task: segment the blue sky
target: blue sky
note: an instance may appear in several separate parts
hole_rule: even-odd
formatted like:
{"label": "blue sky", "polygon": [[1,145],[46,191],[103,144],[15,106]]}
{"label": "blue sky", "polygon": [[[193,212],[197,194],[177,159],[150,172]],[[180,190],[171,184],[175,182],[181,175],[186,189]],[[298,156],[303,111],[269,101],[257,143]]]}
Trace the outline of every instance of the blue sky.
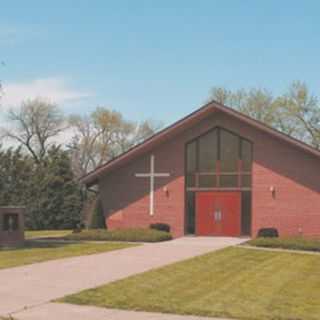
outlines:
{"label": "blue sky", "polygon": [[37,95],[46,96],[60,104],[67,113],[88,113],[97,106],[105,106],[119,110],[127,117],[135,120],[152,118],[168,124],[191,112],[206,100],[211,87],[219,85],[232,89],[244,87],[264,87],[280,94],[293,80],[304,80],[315,94],[320,94],[320,40],[319,1],[257,1],[241,0],[207,1],[203,0],[115,1],[31,1],[1,1],[0,20],[0,59],[5,61],[5,66],[0,67],[0,78],[3,82],[6,94],[3,103],[7,105],[18,104],[20,100]]}

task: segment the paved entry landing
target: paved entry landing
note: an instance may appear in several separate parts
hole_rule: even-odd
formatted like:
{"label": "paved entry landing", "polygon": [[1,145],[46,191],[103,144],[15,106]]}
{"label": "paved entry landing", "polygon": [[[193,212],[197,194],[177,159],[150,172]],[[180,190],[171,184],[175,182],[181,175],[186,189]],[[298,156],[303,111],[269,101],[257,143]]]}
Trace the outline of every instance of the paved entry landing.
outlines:
{"label": "paved entry landing", "polygon": [[239,244],[247,240],[245,239],[235,238],[185,237],[171,241],[146,245],[98,254],[44,262],[26,266],[0,270],[0,316],[14,313],[17,319],[24,314],[21,310],[32,308],[35,313],[37,306],[58,298],[86,289],[95,287],[145,271],[226,247]]}

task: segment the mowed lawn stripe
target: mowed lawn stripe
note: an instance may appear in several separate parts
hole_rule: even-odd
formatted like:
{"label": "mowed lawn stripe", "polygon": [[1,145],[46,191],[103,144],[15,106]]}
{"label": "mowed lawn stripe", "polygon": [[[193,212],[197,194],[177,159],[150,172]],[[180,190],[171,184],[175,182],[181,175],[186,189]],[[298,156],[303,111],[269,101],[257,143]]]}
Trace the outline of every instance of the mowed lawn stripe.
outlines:
{"label": "mowed lawn stripe", "polygon": [[77,256],[94,254],[136,246],[135,244],[111,242],[107,243],[92,243],[86,242],[76,243],[72,243],[52,242],[54,241],[47,242],[27,241],[25,247],[17,249],[0,249],[0,269],[8,268],[40,262]]}
{"label": "mowed lawn stripe", "polygon": [[54,237],[55,238],[63,237],[68,235],[72,233],[72,230],[27,230],[26,232],[25,230],[25,235],[26,239],[46,238]]}
{"label": "mowed lawn stripe", "polygon": [[94,289],[84,291],[76,295],[66,297],[62,301],[79,304],[87,304],[106,307],[183,314],[187,314],[261,320],[266,319],[289,320],[296,319],[311,320],[319,318],[320,310],[320,257],[315,255],[304,255],[292,253],[257,251],[238,247],[234,247],[215,252],[138,275]]}

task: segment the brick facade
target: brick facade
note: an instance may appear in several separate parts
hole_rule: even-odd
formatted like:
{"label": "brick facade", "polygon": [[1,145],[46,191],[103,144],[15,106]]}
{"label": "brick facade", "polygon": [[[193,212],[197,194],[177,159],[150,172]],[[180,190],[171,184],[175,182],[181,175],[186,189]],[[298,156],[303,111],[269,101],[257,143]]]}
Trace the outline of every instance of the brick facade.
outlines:
{"label": "brick facade", "polygon": [[[320,236],[320,158],[248,124],[230,115],[220,112],[216,112],[183,132],[172,137],[145,154],[134,159],[127,164],[99,178],[99,186],[108,229],[136,227],[148,227],[150,223],[161,222],[170,224],[174,237],[184,236],[185,214],[185,185],[184,181],[185,143],[212,128],[218,126],[228,129],[253,142],[252,195],[252,224],[251,233],[253,237],[261,227],[276,227],[282,236],[302,234],[306,236]],[[155,199],[155,212],[154,216],[149,216],[149,179],[135,177],[135,173],[150,172],[150,154],[155,155],[155,172],[167,172],[171,174],[168,178],[156,178]],[[275,192],[270,192],[273,187]]]}

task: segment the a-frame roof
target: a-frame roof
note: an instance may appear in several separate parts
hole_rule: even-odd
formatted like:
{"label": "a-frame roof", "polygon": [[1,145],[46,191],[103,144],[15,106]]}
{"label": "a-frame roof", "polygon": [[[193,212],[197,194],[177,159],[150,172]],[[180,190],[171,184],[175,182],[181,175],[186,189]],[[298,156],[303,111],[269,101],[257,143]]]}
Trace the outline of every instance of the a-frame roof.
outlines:
{"label": "a-frame roof", "polygon": [[308,153],[310,153],[320,158],[320,150],[314,148],[309,145],[294,138],[266,125],[263,123],[233,109],[215,101],[211,101],[192,113],[155,134],[141,143],[135,146],[106,163],[98,167],[94,170],[81,178],[81,181],[88,186],[91,186],[97,183],[100,176],[104,175],[121,167],[141,155],[149,151],[169,138],[191,127],[209,115],[217,111],[222,112],[231,116],[273,136],[294,146]]}

